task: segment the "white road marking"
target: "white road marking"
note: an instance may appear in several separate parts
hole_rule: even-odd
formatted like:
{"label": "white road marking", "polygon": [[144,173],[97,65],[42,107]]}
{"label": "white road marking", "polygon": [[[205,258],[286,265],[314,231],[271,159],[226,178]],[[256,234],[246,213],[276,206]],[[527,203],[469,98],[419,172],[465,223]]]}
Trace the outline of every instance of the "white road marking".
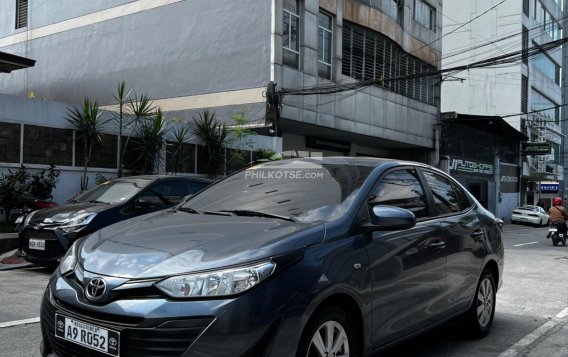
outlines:
{"label": "white road marking", "polygon": [[37,323],[40,321],[40,318],[38,317],[34,318],[27,319],[14,321],[4,322],[0,323],[0,328],[12,327],[22,325],[28,324]]}
{"label": "white road marking", "polygon": [[532,343],[551,329],[557,325],[557,322],[553,321],[548,321],[526,336],[520,340],[511,347],[499,355],[498,357],[513,357],[520,353],[524,348]]}
{"label": "white road marking", "polygon": [[556,318],[561,319],[567,316],[568,316],[568,307],[566,308],[562,311],[556,315]]}
{"label": "white road marking", "polygon": [[530,243],[525,243],[514,245],[512,246],[516,247],[523,246],[527,245],[538,244],[538,242],[528,242]]}

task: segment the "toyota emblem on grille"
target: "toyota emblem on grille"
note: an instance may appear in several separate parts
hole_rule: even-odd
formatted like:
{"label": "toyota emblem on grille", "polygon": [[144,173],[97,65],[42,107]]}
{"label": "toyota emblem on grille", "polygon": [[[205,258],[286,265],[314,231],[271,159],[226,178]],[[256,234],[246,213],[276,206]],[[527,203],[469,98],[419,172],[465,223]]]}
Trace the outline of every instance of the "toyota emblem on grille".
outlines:
{"label": "toyota emblem on grille", "polygon": [[85,293],[87,297],[91,300],[96,300],[102,297],[106,289],[106,282],[101,278],[94,278],[90,280],[85,289]]}

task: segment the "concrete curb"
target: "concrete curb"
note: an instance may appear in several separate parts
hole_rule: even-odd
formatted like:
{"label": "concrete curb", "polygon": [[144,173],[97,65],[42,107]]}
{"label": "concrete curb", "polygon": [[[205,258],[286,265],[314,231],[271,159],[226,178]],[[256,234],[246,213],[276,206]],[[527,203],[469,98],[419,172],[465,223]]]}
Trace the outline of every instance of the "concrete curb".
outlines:
{"label": "concrete curb", "polygon": [[[15,269],[27,267],[35,266],[34,264],[27,262],[23,262],[25,263],[9,264],[4,264],[0,263],[0,271],[10,270]],[[0,254],[0,262],[5,258],[9,257],[13,255],[17,252],[17,249],[13,249],[13,250]]]}
{"label": "concrete curb", "polygon": [[16,233],[0,233],[0,254],[10,251],[14,249],[18,248],[18,234]]}

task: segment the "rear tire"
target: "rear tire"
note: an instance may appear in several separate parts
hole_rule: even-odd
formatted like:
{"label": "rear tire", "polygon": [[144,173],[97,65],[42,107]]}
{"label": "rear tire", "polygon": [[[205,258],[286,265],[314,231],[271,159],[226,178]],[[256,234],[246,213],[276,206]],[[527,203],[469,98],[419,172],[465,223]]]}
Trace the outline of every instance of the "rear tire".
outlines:
{"label": "rear tire", "polygon": [[558,233],[554,233],[556,234],[553,234],[551,238],[552,240],[553,246],[557,246],[558,244]]}
{"label": "rear tire", "polygon": [[495,279],[492,272],[486,268],[482,273],[476,290],[471,308],[463,317],[463,321],[465,324],[470,336],[476,338],[480,338],[486,336],[489,332],[493,323],[496,301],[496,291],[497,289]]}
{"label": "rear tire", "polygon": [[360,357],[356,336],[356,328],[342,309],[336,306],[331,305],[324,307],[314,314],[305,328],[303,333],[297,350],[296,357],[329,356],[343,357],[341,356]]}

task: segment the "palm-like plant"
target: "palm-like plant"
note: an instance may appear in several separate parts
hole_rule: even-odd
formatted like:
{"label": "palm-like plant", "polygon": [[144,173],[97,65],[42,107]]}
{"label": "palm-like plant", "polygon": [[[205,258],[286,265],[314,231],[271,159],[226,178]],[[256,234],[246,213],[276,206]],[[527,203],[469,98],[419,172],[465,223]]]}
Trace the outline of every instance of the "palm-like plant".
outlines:
{"label": "palm-like plant", "polygon": [[157,169],[163,160],[162,151],[165,146],[165,137],[168,130],[168,123],[166,118],[160,109],[158,108],[153,116],[139,121],[135,131],[136,137],[135,141],[137,145],[133,148],[138,154],[135,164],[143,173],[148,174],[154,173],[158,171]]}
{"label": "palm-like plant", "polygon": [[221,124],[215,117],[215,113],[211,113],[207,110],[203,110],[203,114],[199,113],[197,118],[193,118],[195,125],[194,134],[200,138],[204,143],[208,159],[206,172],[208,176],[214,179],[223,174],[225,161],[224,158],[224,149],[229,141],[229,130],[225,124]]}
{"label": "palm-like plant", "polygon": [[102,132],[108,120],[101,119],[102,112],[99,109],[96,102],[92,102],[87,98],[85,98],[82,107],[75,106],[71,109],[68,108],[67,121],[74,127],[78,134],[78,139],[82,140],[83,144],[84,164],[84,168],[83,175],[81,179],[81,190],[87,189],[88,183],[87,170],[94,146],[100,143]]}
{"label": "palm-like plant", "polygon": [[153,114],[155,110],[152,99],[148,96],[143,94],[132,96],[132,89],[127,90],[125,82],[121,81],[118,86],[117,92],[114,96],[115,101],[117,102],[118,110],[116,114],[116,120],[118,128],[119,151],[118,162],[118,177],[122,177],[123,173],[125,153],[131,140],[131,135],[128,135],[123,145],[122,141],[124,128],[132,127],[130,132],[136,132],[143,119],[150,118]]}
{"label": "palm-like plant", "polygon": [[191,133],[190,129],[182,124],[175,127],[172,132],[171,144],[169,144],[169,151],[171,154],[171,172],[181,172],[183,168],[183,149],[185,144],[186,144]]}

